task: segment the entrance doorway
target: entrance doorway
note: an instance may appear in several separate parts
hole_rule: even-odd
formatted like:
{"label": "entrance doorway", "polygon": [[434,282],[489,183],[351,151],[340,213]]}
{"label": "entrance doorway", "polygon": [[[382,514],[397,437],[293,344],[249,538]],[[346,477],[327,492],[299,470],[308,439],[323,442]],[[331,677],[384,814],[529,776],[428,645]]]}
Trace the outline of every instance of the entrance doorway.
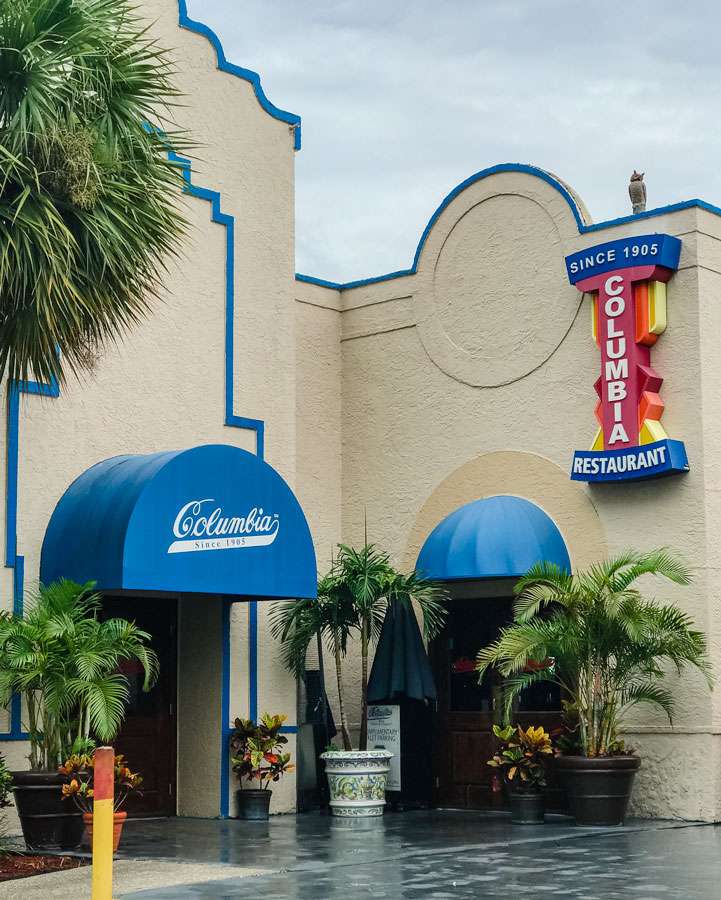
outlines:
{"label": "entrance doorway", "polygon": [[[501,682],[496,672],[487,672],[479,685],[474,662],[478,650],[496,639],[501,628],[510,622],[512,614],[512,580],[504,579],[494,587],[493,582],[461,583],[449,585],[451,592],[448,617],[444,629],[430,645],[429,653],[438,692],[438,700],[434,731],[434,802],[436,806],[459,808],[490,808],[504,805],[504,797],[497,784],[494,791],[493,769],[485,764],[494,754],[496,744],[492,729],[493,724],[501,721]],[[542,725],[548,730],[560,725],[560,691],[555,685],[539,683],[522,694],[513,722],[524,725]],[[557,792],[550,785],[547,797],[549,809],[558,806]]]}
{"label": "entrance doorway", "polygon": [[116,752],[124,754],[132,771],[139,771],[143,778],[142,794],[129,797],[126,808],[130,817],[172,816],[176,814],[176,761],[177,745],[176,722],[177,698],[177,630],[178,612],[176,598],[106,597],[103,602],[103,618],[119,617],[134,621],[137,626],[151,635],[151,645],[159,657],[159,678],[152,690],[146,694],[142,689],[143,677],[141,666],[134,662],[125,662],[120,669],[128,679],[130,699],[123,727],[115,743]]}

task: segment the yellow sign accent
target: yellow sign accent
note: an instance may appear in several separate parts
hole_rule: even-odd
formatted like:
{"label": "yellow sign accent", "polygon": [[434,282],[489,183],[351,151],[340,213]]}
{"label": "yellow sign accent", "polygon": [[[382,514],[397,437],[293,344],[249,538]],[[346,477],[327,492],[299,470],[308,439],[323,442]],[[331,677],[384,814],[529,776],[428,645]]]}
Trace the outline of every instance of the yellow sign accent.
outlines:
{"label": "yellow sign accent", "polygon": [[649,319],[649,330],[651,334],[660,335],[665,331],[667,326],[667,294],[666,283],[657,281],[651,281],[648,285]]}
{"label": "yellow sign accent", "polygon": [[596,291],[592,296],[592,301],[590,306],[591,316],[591,331],[594,342],[599,343],[598,332],[598,294]]}
{"label": "yellow sign accent", "polygon": [[595,436],[594,441],[590,449],[592,451],[600,451],[604,450],[604,446],[603,431],[600,426],[597,431]]}
{"label": "yellow sign accent", "polygon": [[652,419],[645,419],[640,430],[640,445],[648,444],[667,439],[668,436],[660,422]]}

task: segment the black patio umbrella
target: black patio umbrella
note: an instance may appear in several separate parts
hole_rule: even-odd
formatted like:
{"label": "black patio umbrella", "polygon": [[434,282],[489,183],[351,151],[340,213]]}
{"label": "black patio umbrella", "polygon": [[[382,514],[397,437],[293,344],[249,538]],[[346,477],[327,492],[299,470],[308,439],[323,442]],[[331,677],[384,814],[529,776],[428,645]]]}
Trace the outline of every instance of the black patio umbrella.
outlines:
{"label": "black patio umbrella", "polygon": [[392,600],[388,607],[376,651],[368,685],[368,702],[389,701],[396,698],[406,698],[418,700],[435,700],[437,695],[432,672],[415,615],[409,604]]}

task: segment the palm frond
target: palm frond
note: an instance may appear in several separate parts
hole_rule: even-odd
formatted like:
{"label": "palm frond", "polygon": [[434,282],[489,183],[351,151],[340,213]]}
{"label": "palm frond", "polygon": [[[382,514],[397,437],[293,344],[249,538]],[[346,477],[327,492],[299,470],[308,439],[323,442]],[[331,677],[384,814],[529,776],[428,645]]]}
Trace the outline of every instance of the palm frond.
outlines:
{"label": "palm frond", "polygon": [[648,681],[642,684],[633,685],[622,690],[620,696],[621,712],[624,713],[637,704],[647,704],[658,707],[664,711],[671,724],[673,720],[674,699],[671,692],[656,682]]}
{"label": "palm frond", "polygon": [[388,579],[386,587],[386,595],[388,602],[393,601],[410,605],[417,604],[422,616],[423,635],[426,640],[430,640],[440,632],[447,618],[449,595],[447,590],[442,584],[425,578],[414,571],[406,574],[394,571]]}
{"label": "palm frond", "polygon": [[658,577],[663,577],[677,584],[686,585],[690,583],[692,577],[690,570],[686,564],[666,548],[661,548],[643,554],[639,554],[627,564],[613,572],[613,587],[616,592],[623,591],[631,584],[644,575],[648,574]]}
{"label": "palm frond", "polygon": [[510,724],[514,702],[527,688],[535,684],[555,680],[547,669],[531,672],[524,672],[504,680],[502,695],[502,710],[505,724]]}
{"label": "palm frond", "polygon": [[[620,719],[631,707],[643,702],[658,706],[671,718],[673,710],[673,693],[662,684],[670,665],[680,674],[689,667],[697,669],[712,685],[712,677],[705,635],[694,627],[691,617],[674,605],[665,605],[644,598],[634,582],[646,575],[661,577],[680,585],[689,583],[689,568],[672,553],[664,548],[648,552],[630,550],[595,564],[571,576],[547,564],[536,564],[518,583],[513,623],[502,630],[498,639],[478,653],[477,668],[481,674],[492,666],[506,679],[505,692],[507,706],[526,684],[541,680],[555,681],[567,694],[580,719],[579,733],[586,752],[591,756],[604,753],[617,731]],[[548,658],[554,665],[539,669],[538,665]],[[529,672],[528,661],[536,663]]]}
{"label": "palm frond", "polygon": [[110,742],[114,740],[118,733],[122,724],[128,699],[127,680],[121,674],[111,674],[93,681],[80,683],[72,682],[69,686],[71,690],[76,689],[78,698],[82,698],[83,706],[89,717],[91,728],[101,741]]}
{"label": "palm frond", "polygon": [[[79,375],[92,364],[95,352],[121,339],[128,329],[146,316],[159,290],[167,259],[175,255],[186,224],[178,206],[184,176],[178,164],[167,157],[169,141],[176,151],[187,152],[189,140],[167,121],[178,98],[170,55],[154,42],[130,0],[15,0],[0,4],[0,293],[4,300],[0,317],[0,372],[18,380],[33,375],[38,379],[63,381],[68,373]],[[142,126],[149,119],[160,123],[163,131]]]}

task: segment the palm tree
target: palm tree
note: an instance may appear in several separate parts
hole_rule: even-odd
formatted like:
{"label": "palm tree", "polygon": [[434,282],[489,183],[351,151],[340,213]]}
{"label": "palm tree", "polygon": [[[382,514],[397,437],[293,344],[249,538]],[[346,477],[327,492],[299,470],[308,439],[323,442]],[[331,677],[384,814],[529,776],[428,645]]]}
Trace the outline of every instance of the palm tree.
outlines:
{"label": "palm tree", "polygon": [[157,294],[167,256],[174,253],[185,224],[176,204],[183,178],[179,165],[168,158],[169,143],[177,150],[189,146],[181,134],[158,127],[176,99],[169,56],[155,44],[134,12],[132,0],[14,0],[0,4],[0,377],[58,379],[91,367],[97,352],[120,337],[148,313],[151,298]]}
{"label": "palm tree", "polygon": [[[342,658],[346,655],[348,642],[354,623],[354,615],[349,595],[334,591],[329,575],[318,582],[318,596],[316,600],[304,599],[286,601],[272,605],[270,616],[272,636],[281,642],[281,659],[286,669],[299,679],[304,676],[307,653],[313,641],[317,640],[320,652],[322,639],[325,639],[333,656],[338,694],[340,727],[344,750],[352,750],[352,744],[346,710],[342,677]],[[319,663],[323,653],[319,652]]]}
{"label": "palm tree", "polygon": [[548,562],[535,565],[517,584],[513,623],[502,630],[499,639],[478,653],[477,662],[479,677],[491,666],[505,678],[505,715],[509,716],[514,699],[528,686],[541,680],[558,683],[578,721],[578,738],[583,754],[590,757],[602,756],[619,749],[618,736],[620,722],[630,709],[641,702],[659,707],[672,719],[673,695],[662,683],[669,663],[679,674],[688,666],[699,669],[710,682],[710,672],[705,635],[694,629],[692,619],[674,605],[665,605],[645,598],[635,584],[640,577],[651,574],[685,586],[691,579],[685,565],[665,549],[643,553],[628,551],[573,575]]}
{"label": "palm tree", "polygon": [[366,543],[360,550],[340,544],[335,566],[328,575],[330,594],[336,593],[341,599],[341,603],[348,603],[351,611],[351,624],[359,633],[361,653],[361,717],[359,743],[359,750],[367,750],[367,698],[369,650],[371,640],[377,640],[382,627],[387,603],[386,590],[394,574],[389,562],[389,556],[374,545]]}
{"label": "palm tree", "polygon": [[422,578],[415,573],[401,574],[390,565],[389,555],[367,542],[360,550],[341,544],[330,570],[319,582],[317,601],[300,600],[276,604],[271,612],[272,635],[282,642],[281,657],[286,668],[298,677],[303,674],[307,650],[313,639],[319,636],[325,637],[333,653],[338,687],[341,733],[345,750],[352,750],[352,744],[345,708],[342,674],[342,659],[346,655],[349,637],[355,633],[360,637],[361,657],[361,727],[358,749],[367,750],[367,700],[369,651],[371,643],[379,638],[389,601],[405,603],[417,602],[422,614],[425,637],[431,638],[439,631],[445,618],[445,591],[437,584]]}
{"label": "palm tree", "polygon": [[69,756],[72,749],[86,749],[94,737],[109,743],[115,738],[123,722],[128,696],[127,678],[119,672],[120,663],[129,660],[139,660],[144,673],[144,690],[150,690],[158,677],[158,659],[148,644],[150,635],[123,619],[98,620],[102,597],[92,591],[93,584],[80,586],[65,579],[46,586],[41,586],[35,597],[31,598],[23,615],[0,615],[0,696],[5,704],[16,692],[23,697],[27,711],[31,769],[52,771]]}

